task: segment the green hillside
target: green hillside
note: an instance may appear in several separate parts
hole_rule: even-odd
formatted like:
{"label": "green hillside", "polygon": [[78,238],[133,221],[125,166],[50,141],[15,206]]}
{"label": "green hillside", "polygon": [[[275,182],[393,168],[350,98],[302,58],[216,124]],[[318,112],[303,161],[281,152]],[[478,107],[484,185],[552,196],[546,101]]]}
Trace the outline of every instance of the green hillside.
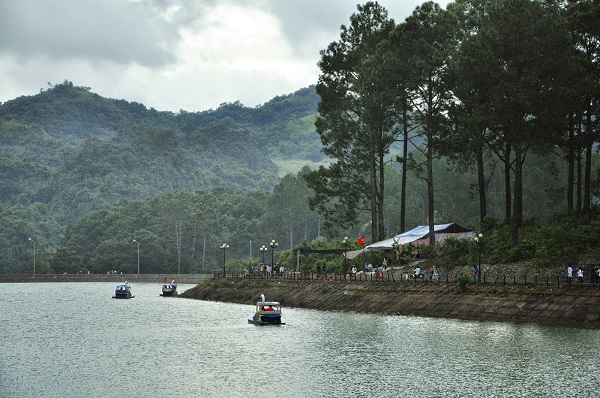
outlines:
{"label": "green hillside", "polygon": [[0,272],[19,272],[31,268],[33,260],[30,245],[37,239],[38,261],[46,262],[43,256],[49,255],[63,243],[67,227],[93,212],[108,209],[121,202],[154,197],[176,191],[210,191],[224,189],[230,192],[271,191],[284,174],[298,172],[305,165],[323,160],[319,138],[314,127],[318,98],[313,87],[304,88],[292,94],[279,96],[256,108],[248,108],[238,102],[222,104],[218,109],[199,112],[159,112],[142,104],[119,99],[105,98],[66,80],[32,96],[22,96],[0,104],[0,215],[3,221],[0,231]]}
{"label": "green hillside", "polygon": [[91,92],[89,88],[76,86],[66,81],[32,96],[23,96],[0,105],[0,179],[2,186],[1,203],[5,205],[41,202],[52,212],[60,224],[68,224],[91,211],[108,207],[120,200],[142,198],[177,189],[204,190],[220,187],[244,190],[270,189],[277,183],[282,170],[295,172],[308,163],[322,160],[318,135],[313,131],[318,97],[311,86],[290,95],[277,97],[257,108],[248,108],[238,103],[222,104],[218,109],[201,112],[159,112],[137,103],[105,98]]}
{"label": "green hillside", "polygon": [[[257,262],[262,255],[293,268],[297,260],[288,249],[302,245],[328,249],[341,247],[339,236],[357,237],[369,233],[369,213],[361,212],[352,228],[326,231],[322,216],[309,209],[308,198],[314,193],[303,178],[311,166],[328,164],[321,151],[322,145],[314,127],[318,98],[312,86],[274,99],[255,109],[236,103],[222,104],[218,109],[201,112],[159,112],[139,104],[99,97],[88,89],[65,82],[30,97],[19,97],[0,106],[0,273],[24,273],[37,268],[38,273],[134,271],[137,259],[133,239],[141,243],[142,272],[209,272],[222,269],[225,255],[220,245],[231,244],[226,254],[228,266],[239,270]],[[489,237],[487,259],[498,261],[532,258],[548,264],[557,256],[570,259],[574,252],[585,252],[572,245],[558,248],[556,242],[564,239],[564,231],[572,229],[559,223],[528,240],[515,249],[507,245],[508,231],[501,224],[504,206],[503,175],[497,171],[487,183],[489,224],[498,226],[498,238]],[[442,156],[434,161],[436,205],[435,223],[455,222],[477,229],[478,211],[475,170],[460,168]],[[547,220],[564,210],[565,169],[556,167],[565,161],[556,154],[533,155],[525,166],[525,213],[528,219]],[[407,185],[407,226],[427,224],[426,191],[421,167],[409,171]],[[400,232],[401,176],[392,161],[386,168],[385,228],[388,235]],[[464,261],[463,255],[473,255],[473,248],[459,246],[455,262]],[[258,251],[275,239],[280,243],[276,250]],[[341,258],[328,259],[327,267],[342,267]],[[532,242],[540,241],[549,246],[536,251]],[[313,265],[326,266],[323,258],[314,258]],[[416,165],[422,163],[417,150],[413,156]],[[587,246],[586,241],[575,237],[570,240]],[[547,239],[555,230],[557,239]],[[580,223],[579,218],[564,223]],[[595,225],[590,236],[597,236]]]}

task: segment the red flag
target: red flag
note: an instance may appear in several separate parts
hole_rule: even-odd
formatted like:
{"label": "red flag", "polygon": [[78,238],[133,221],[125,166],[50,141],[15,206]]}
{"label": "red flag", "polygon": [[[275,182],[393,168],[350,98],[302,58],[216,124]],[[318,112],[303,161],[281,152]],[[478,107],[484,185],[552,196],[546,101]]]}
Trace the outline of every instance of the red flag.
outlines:
{"label": "red flag", "polygon": [[357,240],[358,244],[360,245],[364,244],[365,238],[364,234],[363,236],[359,237]]}

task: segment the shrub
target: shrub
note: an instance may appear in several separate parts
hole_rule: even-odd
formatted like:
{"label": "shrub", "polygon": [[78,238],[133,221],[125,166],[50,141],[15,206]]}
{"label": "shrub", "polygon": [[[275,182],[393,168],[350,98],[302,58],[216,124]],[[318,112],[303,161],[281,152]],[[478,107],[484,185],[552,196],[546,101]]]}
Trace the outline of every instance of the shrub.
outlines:
{"label": "shrub", "polygon": [[477,250],[476,243],[471,239],[461,239],[449,238],[444,241],[440,248],[440,260],[442,261],[443,265],[450,269],[468,263],[475,262],[477,258]]}
{"label": "shrub", "polygon": [[467,286],[471,279],[471,278],[467,273],[463,272],[459,272],[456,278],[458,288],[460,292],[466,292],[467,290]]}

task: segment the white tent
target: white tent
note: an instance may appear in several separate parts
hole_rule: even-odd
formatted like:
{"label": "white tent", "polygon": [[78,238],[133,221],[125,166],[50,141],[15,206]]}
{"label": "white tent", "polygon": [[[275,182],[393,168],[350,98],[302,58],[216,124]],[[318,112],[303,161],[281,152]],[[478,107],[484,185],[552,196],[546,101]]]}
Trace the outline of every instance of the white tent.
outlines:
{"label": "white tent", "polygon": [[[397,235],[391,238],[378,242],[373,243],[360,250],[349,252],[346,255],[348,259],[354,258],[360,254],[369,251],[391,250],[394,246],[399,247],[411,243],[418,245],[426,245],[429,241],[429,226],[418,226],[410,230]],[[450,237],[457,238],[470,238],[475,235],[474,231],[454,223],[442,224],[434,225],[435,237],[436,242],[439,243],[445,239]]]}

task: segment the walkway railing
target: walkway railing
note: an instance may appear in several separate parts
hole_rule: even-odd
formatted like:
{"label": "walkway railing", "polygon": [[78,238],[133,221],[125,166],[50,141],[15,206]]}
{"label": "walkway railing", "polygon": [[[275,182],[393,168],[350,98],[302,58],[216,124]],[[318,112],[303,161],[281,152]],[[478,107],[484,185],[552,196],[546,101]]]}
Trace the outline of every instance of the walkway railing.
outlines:
{"label": "walkway railing", "polygon": [[[268,273],[264,272],[248,273],[229,273],[215,272],[213,278],[256,279],[269,279],[293,281],[326,281],[376,283],[388,282],[393,283],[411,283],[415,284],[424,283],[456,283],[459,272],[439,273],[437,278],[424,274],[417,278],[411,272],[392,272],[346,274],[303,272]],[[548,286],[579,285],[585,285],[600,286],[600,279],[593,280],[589,277],[580,280],[573,278],[570,282],[565,275],[550,274],[546,275],[534,274],[502,274],[482,273],[480,281],[476,277],[472,277],[471,283],[491,285],[544,285]]]}

